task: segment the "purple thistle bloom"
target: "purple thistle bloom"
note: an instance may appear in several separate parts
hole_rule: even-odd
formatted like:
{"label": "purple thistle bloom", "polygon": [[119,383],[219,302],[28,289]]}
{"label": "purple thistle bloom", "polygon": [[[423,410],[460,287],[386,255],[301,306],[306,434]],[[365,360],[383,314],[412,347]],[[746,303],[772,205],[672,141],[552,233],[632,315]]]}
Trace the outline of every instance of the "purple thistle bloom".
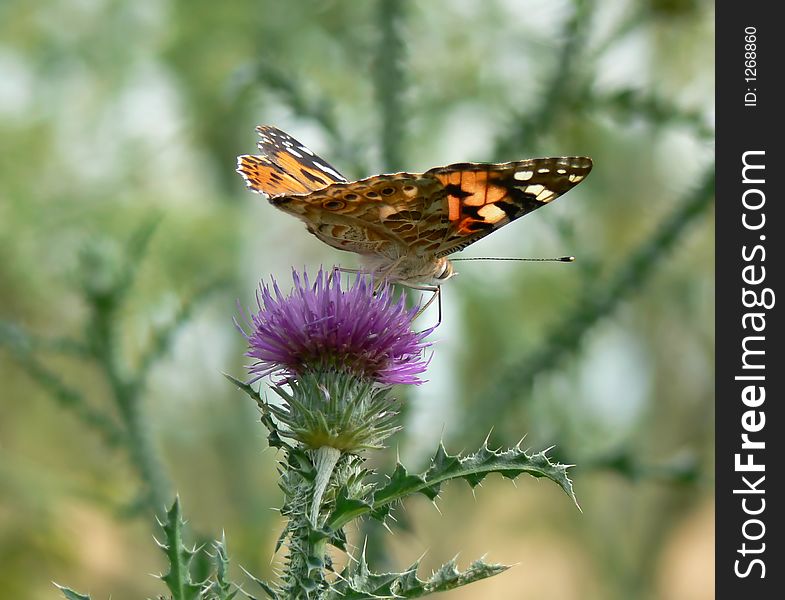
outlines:
{"label": "purple thistle bloom", "polygon": [[257,293],[258,312],[251,315],[252,332],[245,334],[250,347],[246,355],[258,361],[248,368],[255,381],[270,374],[280,374],[289,379],[305,373],[344,372],[386,385],[423,383],[417,376],[425,371],[428,362],[423,353],[430,344],[423,341],[434,328],[418,332],[412,330],[412,322],[418,311],[418,307],[406,309],[403,294],[395,301],[390,285],[383,285],[374,292],[374,284],[367,277],[359,276],[348,290],[341,289],[340,276],[328,277],[321,268],[312,285],[306,273],[301,276],[293,270],[294,291],[288,296],[283,295],[273,278],[272,287],[262,284]]}

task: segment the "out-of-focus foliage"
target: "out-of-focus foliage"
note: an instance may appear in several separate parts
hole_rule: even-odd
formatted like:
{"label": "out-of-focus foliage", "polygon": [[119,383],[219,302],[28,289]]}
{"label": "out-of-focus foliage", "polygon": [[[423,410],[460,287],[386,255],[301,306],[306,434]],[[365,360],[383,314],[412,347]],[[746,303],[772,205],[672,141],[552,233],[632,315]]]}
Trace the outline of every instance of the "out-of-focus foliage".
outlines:
{"label": "out-of-focus foliage", "polygon": [[[438,515],[424,499],[407,504],[405,529],[392,534],[370,527],[361,533],[386,550],[367,556],[374,570],[422,559],[425,568],[448,562],[454,549],[518,567],[449,597],[698,599],[713,597],[713,40],[712,3],[698,0],[569,0],[256,2],[4,0],[0,8],[0,379],[0,588],[9,598],[56,598],[52,579],[100,598],[130,599],[161,594],[160,582],[146,575],[166,568],[151,539],[154,510],[180,493],[194,539],[218,539],[225,530],[234,562],[270,579],[280,500],[274,464],[254,407],[225,381],[220,372],[241,373],[243,340],[232,326],[237,301],[249,305],[257,280],[296,266],[355,262],[308,236],[302,225],[246,191],[234,171],[236,155],[254,150],[256,123],[271,123],[293,134],[352,178],[394,169],[419,171],[450,162],[512,160],[538,155],[589,155],[596,164],[589,178],[561,200],[469,248],[465,256],[578,256],[575,265],[490,262],[458,263],[461,274],[443,288],[444,319],[426,384],[408,401],[407,427],[397,440],[401,461],[418,471],[441,436],[449,447],[477,447],[493,426],[492,444],[554,445],[558,460],[579,465],[571,471],[582,514],[554,487],[489,479],[471,501],[445,487]],[[165,484],[151,484],[121,436],[136,417]],[[130,256],[133,275],[107,314],[101,292],[121,284]],[[124,414],[122,398],[132,390],[140,415]],[[134,255],[134,239],[157,222],[144,248]],[[395,453],[377,461],[394,465]]]}

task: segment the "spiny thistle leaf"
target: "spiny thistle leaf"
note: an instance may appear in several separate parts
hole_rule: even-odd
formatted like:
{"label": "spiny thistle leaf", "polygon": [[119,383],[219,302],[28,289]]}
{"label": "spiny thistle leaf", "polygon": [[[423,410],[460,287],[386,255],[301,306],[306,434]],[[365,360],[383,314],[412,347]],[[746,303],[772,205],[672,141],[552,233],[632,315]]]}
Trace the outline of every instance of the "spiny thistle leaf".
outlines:
{"label": "spiny thistle leaf", "polygon": [[551,462],[544,451],[530,455],[518,446],[505,450],[491,450],[486,443],[476,452],[467,456],[449,455],[441,444],[432,460],[429,468],[422,474],[412,475],[399,463],[387,484],[378,490],[361,506],[353,502],[350,511],[348,505],[339,512],[335,509],[327,521],[328,526],[335,529],[342,527],[355,518],[368,514],[382,521],[388,514],[393,503],[419,491],[433,501],[438,495],[442,484],[452,479],[464,479],[474,488],[489,474],[498,473],[505,477],[512,479],[523,473],[538,477],[546,477],[559,485],[577,504],[570,480],[567,476],[567,466]]}
{"label": "spiny thistle leaf", "polygon": [[[245,569],[241,567],[246,576],[259,585],[268,597],[273,600],[279,600],[280,598],[276,591],[271,585],[264,581],[256,577],[250,573]],[[254,597],[249,595],[244,591],[242,592],[249,598],[254,599]]]}
{"label": "spiny thistle leaf", "polygon": [[401,573],[384,573],[376,574],[369,571],[363,555],[356,567],[346,569],[327,595],[328,600],[369,600],[399,598],[416,598],[439,592],[446,591],[493,576],[507,570],[509,566],[485,563],[481,560],[475,561],[464,571],[458,571],[455,559],[443,565],[427,580],[420,579],[417,575],[419,560]]}
{"label": "spiny thistle leaf", "polygon": [[260,394],[252,388],[250,384],[244,382],[226,373],[223,373],[224,377],[253,399],[262,410],[266,411],[268,406],[265,400],[261,398]]}
{"label": "spiny thistle leaf", "polygon": [[158,544],[166,555],[170,564],[169,572],[161,577],[171,592],[173,600],[196,600],[200,598],[201,587],[191,581],[189,566],[196,552],[186,548],[183,542],[182,533],[184,522],[181,516],[181,511],[178,497],[167,514],[167,519],[161,526],[165,534],[166,542]]}
{"label": "spiny thistle leaf", "polygon": [[[434,575],[423,585],[423,595],[431,593],[446,591],[496,575],[508,569],[507,565],[485,563],[483,560],[478,560],[472,563],[465,571],[461,572],[457,568],[455,559],[453,559],[435,571]],[[417,597],[407,593],[406,597]]]}
{"label": "spiny thistle leaf", "polygon": [[402,573],[373,573],[369,571],[364,550],[359,561],[355,564],[351,563],[343,570],[327,595],[328,599],[362,600],[380,599],[396,597],[392,590],[396,582],[404,579],[409,580],[412,571],[416,581],[416,571],[419,565],[419,561]]}
{"label": "spiny thistle leaf", "polygon": [[222,540],[213,542],[214,553],[212,556],[212,561],[215,567],[215,580],[209,583],[204,589],[204,596],[212,600],[233,600],[239,591],[236,586],[228,580],[229,560],[226,543],[225,535],[222,535]]}
{"label": "spiny thistle leaf", "polygon": [[367,513],[374,507],[361,499],[349,498],[344,487],[339,492],[336,498],[335,506],[332,513],[331,518],[339,518],[345,522],[349,522],[355,518]]}
{"label": "spiny thistle leaf", "polygon": [[317,472],[311,459],[305,450],[301,448],[293,448],[287,452],[287,464],[289,470],[295,472],[305,481],[312,483],[315,481]]}
{"label": "spiny thistle leaf", "polygon": [[74,591],[69,588],[62,586],[58,584],[54,583],[54,584],[63,594],[67,600],[90,600],[90,596],[81,594]]}
{"label": "spiny thistle leaf", "polygon": [[259,407],[262,413],[261,420],[262,424],[268,429],[268,444],[274,448],[291,448],[281,437],[278,427],[272,418],[270,406],[260,395],[257,391],[253,389],[250,385],[228,374],[224,373],[226,378],[255,401]]}

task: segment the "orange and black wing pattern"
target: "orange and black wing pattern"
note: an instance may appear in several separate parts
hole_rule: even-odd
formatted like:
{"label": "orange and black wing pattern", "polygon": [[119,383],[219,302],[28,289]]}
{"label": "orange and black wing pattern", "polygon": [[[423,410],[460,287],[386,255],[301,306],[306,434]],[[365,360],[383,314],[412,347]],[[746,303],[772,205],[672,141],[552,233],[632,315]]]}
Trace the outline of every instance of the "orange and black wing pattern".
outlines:
{"label": "orange and black wing pattern", "polygon": [[243,155],[238,157],[237,172],[242,175],[250,189],[259,193],[263,193],[271,197],[287,194],[304,194],[321,189],[333,183],[347,181],[344,177],[333,167],[295,139],[279,129],[269,126],[258,126],[256,130],[260,136],[258,144],[261,155]]}
{"label": "orange and black wing pattern", "polygon": [[238,169],[252,190],[269,195],[270,204],[304,221],[309,231],[330,246],[364,255],[378,256],[393,262],[405,257],[428,263],[460,250],[507,224],[549,203],[582,181],[591,172],[592,160],[586,157],[537,158],[507,163],[460,163],[432,169],[423,173],[399,173],[378,175],[355,181],[347,181],[331,166],[289,135],[273,127],[258,127],[260,156],[239,156]]}
{"label": "orange and black wing pattern", "polygon": [[551,202],[582,181],[591,172],[592,160],[586,157],[554,157],[495,164],[461,163],[429,170],[423,176],[436,178],[444,188],[443,203],[449,225],[439,248],[434,250],[435,257],[445,256],[462,249],[503,226]]}
{"label": "orange and black wing pattern", "polygon": [[356,181],[333,184],[305,195],[287,195],[271,199],[273,205],[305,221],[310,231],[325,242],[337,248],[365,254],[378,254],[394,260],[407,254],[436,259],[458,251],[510,222],[546,205],[582,181],[592,169],[591,159],[583,157],[558,157],[494,164],[462,163],[436,168],[421,174],[402,173],[379,175]]}

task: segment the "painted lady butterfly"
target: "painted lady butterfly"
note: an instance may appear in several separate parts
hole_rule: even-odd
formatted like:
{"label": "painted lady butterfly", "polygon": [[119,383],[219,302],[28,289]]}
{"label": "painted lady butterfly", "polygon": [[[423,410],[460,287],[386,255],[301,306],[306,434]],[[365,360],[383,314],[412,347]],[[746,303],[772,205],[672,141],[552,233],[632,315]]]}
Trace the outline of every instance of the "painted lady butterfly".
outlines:
{"label": "painted lady butterfly", "polygon": [[289,135],[271,126],[256,127],[261,138],[258,147],[262,154],[238,156],[238,170],[251,190],[267,195],[274,206],[304,221],[309,231],[331,247],[360,254],[366,270],[380,274],[390,281],[433,290],[456,273],[447,256],[466,247],[506,224],[550,202],[582,181],[592,169],[592,160],[586,157],[538,158],[506,163],[461,163],[431,169],[422,174],[400,173],[374,176],[356,181],[347,181],[337,170]]}

